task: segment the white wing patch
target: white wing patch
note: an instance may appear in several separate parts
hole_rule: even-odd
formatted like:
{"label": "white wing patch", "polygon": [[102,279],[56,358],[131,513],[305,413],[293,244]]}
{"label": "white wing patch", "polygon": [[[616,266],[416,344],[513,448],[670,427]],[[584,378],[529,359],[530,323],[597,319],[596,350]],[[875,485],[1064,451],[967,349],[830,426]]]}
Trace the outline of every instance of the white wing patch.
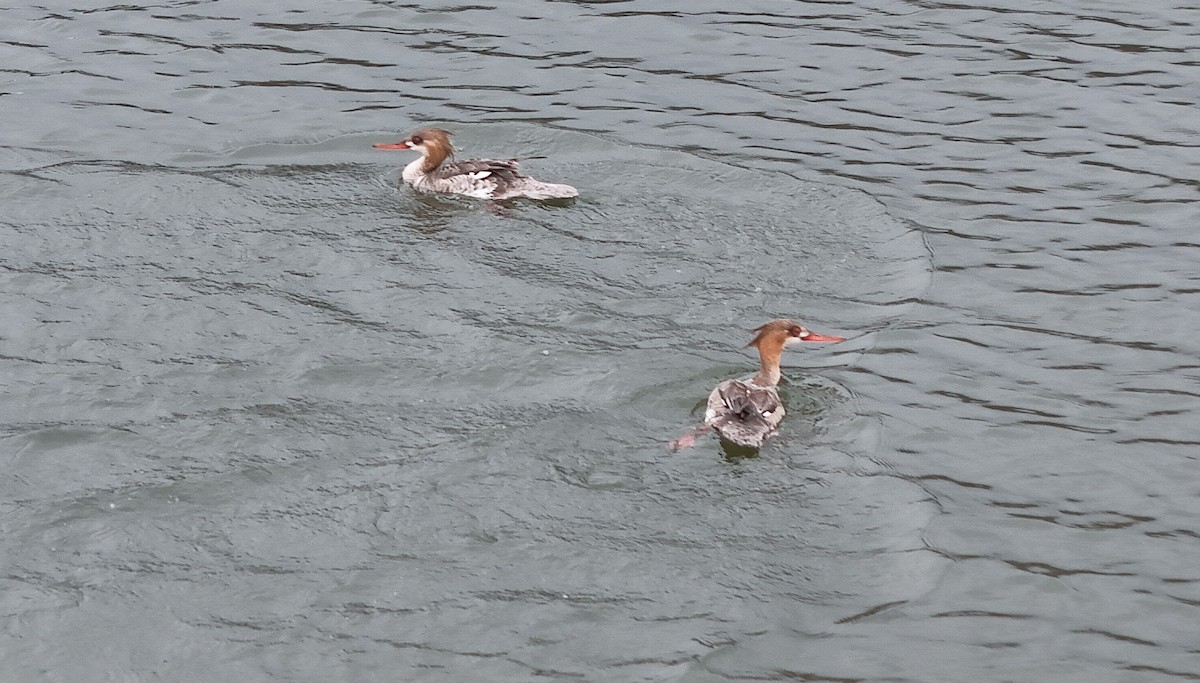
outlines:
{"label": "white wing patch", "polygon": [[490,171],[480,171],[476,172],[465,174],[466,177],[475,180],[481,180],[490,176],[493,173]]}

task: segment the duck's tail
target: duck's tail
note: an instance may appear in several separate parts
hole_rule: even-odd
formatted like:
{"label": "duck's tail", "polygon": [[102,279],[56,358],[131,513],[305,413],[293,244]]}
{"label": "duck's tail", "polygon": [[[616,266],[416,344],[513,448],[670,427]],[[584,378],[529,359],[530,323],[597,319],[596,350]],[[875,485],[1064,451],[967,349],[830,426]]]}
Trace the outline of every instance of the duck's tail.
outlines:
{"label": "duck's tail", "polygon": [[547,183],[528,178],[523,182],[510,189],[511,196],[519,196],[536,200],[572,198],[578,196],[579,192],[575,187],[564,184]]}

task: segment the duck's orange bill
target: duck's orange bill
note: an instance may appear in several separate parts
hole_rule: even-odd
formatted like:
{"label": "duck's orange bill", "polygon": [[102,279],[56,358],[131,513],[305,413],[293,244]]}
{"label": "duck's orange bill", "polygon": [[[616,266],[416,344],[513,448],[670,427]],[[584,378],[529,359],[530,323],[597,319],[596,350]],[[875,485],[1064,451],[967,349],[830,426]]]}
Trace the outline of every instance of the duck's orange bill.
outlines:
{"label": "duck's orange bill", "polygon": [[846,340],[845,338],[836,336],[828,336],[810,332],[807,336],[801,338],[801,341],[806,342],[841,342]]}
{"label": "duck's orange bill", "polygon": [[402,150],[410,149],[407,141],[400,141],[402,142],[390,143],[382,143],[374,144],[373,147],[377,149]]}

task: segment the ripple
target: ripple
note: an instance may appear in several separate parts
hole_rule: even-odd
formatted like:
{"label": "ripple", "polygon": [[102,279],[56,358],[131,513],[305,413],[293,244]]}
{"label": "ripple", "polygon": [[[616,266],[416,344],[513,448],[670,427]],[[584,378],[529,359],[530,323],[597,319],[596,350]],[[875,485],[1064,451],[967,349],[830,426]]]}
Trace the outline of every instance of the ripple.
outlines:
{"label": "ripple", "polygon": [[[6,42],[0,102],[9,142],[0,151],[0,263],[7,469],[4,527],[9,639],[0,679],[95,677],[88,664],[46,655],[56,644],[107,652],[110,671],[182,680],[337,679],[394,667],[400,650],[413,680],[522,680],[550,674],[621,679],[965,680],[983,670],[1013,680],[1194,678],[1196,585],[1195,434],[1195,194],[1196,10],[1179,6],[967,6],[916,1],[810,3],[781,13],[766,8],[619,2],[423,5],[382,1],[268,7],[227,0],[218,3],[0,8],[21,39]],[[715,381],[749,371],[744,328],[774,314],[802,315],[855,338],[839,347],[788,356],[789,421],[759,458],[724,460],[714,446],[672,457],[661,448]],[[465,153],[524,155],[529,170],[589,188],[572,206],[517,205],[503,221],[470,203],[394,190],[401,156],[382,157],[367,145],[427,120],[456,128]]]}

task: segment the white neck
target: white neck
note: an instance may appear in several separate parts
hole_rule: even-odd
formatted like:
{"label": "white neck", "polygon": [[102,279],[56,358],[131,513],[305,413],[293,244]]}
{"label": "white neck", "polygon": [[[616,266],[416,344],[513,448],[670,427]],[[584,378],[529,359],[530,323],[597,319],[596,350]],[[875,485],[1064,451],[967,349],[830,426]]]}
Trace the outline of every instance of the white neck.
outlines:
{"label": "white neck", "polygon": [[415,160],[408,164],[404,169],[402,173],[402,179],[410,184],[414,184],[426,175],[421,168],[425,161],[425,156],[421,155]]}

